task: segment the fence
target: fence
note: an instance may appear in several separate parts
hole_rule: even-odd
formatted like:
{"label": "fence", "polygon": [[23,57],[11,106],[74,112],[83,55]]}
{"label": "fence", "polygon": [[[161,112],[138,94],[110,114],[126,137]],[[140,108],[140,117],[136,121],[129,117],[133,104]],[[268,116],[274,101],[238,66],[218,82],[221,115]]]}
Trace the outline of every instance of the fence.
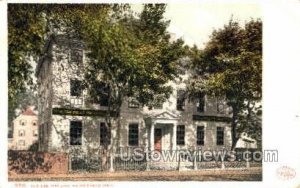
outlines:
{"label": "fence", "polygon": [[[163,157],[159,158],[157,156],[154,160],[153,153],[152,154],[152,158],[148,152],[140,152],[138,156],[133,154],[133,152],[128,152],[128,150],[132,151],[133,148],[127,148],[126,154],[122,153],[119,149],[112,155],[109,154],[109,152],[105,152],[101,150],[95,155],[74,155],[70,154],[70,171],[108,171],[112,170],[117,171],[126,171],[133,170],[137,171],[152,170],[170,170],[193,169],[195,170],[206,169],[243,168],[262,167],[262,161],[252,161],[254,160],[248,162],[237,157],[235,161],[231,161],[224,157],[223,163],[222,160],[215,160],[207,161],[203,160],[203,156],[196,156],[195,158],[191,158],[181,152],[175,153],[175,155],[167,160]],[[157,154],[160,152],[154,152],[154,155]]]}
{"label": "fence", "polygon": [[[134,157],[130,156],[125,156],[121,155],[119,150],[115,153],[112,155],[107,151],[101,149],[91,155],[92,154],[85,154],[81,153],[80,155],[77,155],[78,152],[70,153],[69,156],[69,170],[72,171],[91,171],[89,172],[106,171],[115,170],[119,171],[126,170],[124,171],[131,170],[137,170],[141,171],[146,170],[147,166],[147,161],[145,156],[143,160],[135,160]],[[130,150],[133,148],[126,148]]]}
{"label": "fence", "polygon": [[18,151],[8,151],[8,168],[10,173],[23,173],[52,174],[50,173],[61,174],[72,172],[85,171],[89,172],[112,171],[134,171],[157,170],[174,170],[189,169],[193,170],[234,168],[237,169],[256,167],[262,167],[262,161],[252,161],[254,160],[248,162],[243,160],[238,156],[235,161],[230,161],[227,157],[223,160],[218,160],[204,161],[202,155],[197,155],[196,157],[192,158],[182,152],[170,151],[175,153],[172,157],[166,158],[162,157],[165,151],[152,153],[141,151],[136,156],[133,152],[133,148],[126,148],[125,152],[119,149],[111,155],[108,151],[101,149],[93,153],[88,154],[82,151],[72,151],[68,154],[64,153],[48,153],[40,152]]}

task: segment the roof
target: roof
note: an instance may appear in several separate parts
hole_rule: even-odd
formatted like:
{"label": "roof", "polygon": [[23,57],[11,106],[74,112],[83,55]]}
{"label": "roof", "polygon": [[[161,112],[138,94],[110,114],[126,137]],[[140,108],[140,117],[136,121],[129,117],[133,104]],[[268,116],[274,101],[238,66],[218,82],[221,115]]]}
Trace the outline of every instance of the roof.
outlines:
{"label": "roof", "polygon": [[29,108],[26,109],[26,110],[22,112],[22,115],[35,116],[37,115]]}
{"label": "roof", "polygon": [[145,118],[158,119],[177,119],[180,117],[176,114],[172,113],[168,111],[164,111],[164,112],[156,114],[150,114]]}

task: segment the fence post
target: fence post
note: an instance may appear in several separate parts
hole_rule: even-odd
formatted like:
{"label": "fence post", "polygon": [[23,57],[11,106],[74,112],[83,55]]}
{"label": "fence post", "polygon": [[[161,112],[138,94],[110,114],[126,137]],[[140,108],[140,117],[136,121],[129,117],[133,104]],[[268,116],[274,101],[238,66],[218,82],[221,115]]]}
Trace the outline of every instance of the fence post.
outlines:
{"label": "fence post", "polygon": [[197,157],[198,151],[196,155],[194,150],[194,156],[193,154],[194,160],[194,170],[198,170],[197,163]]}
{"label": "fence post", "polygon": [[114,156],[112,152],[110,155],[110,167],[109,171],[112,172],[114,172],[113,162],[114,158]]}
{"label": "fence post", "polygon": [[178,168],[178,171],[180,171],[180,167],[181,157],[181,153],[179,153]]}
{"label": "fence post", "polygon": [[[248,156],[246,160],[245,158],[246,162],[246,168],[250,168],[250,163],[249,162],[250,160]],[[246,146],[247,148],[247,154],[249,154],[249,148],[248,150],[249,146],[249,144],[248,142]]]}
{"label": "fence post", "polygon": [[224,161],[221,156],[221,169],[225,169],[225,166]]}
{"label": "fence post", "polygon": [[[224,150],[225,152],[225,147],[223,147],[222,152],[222,154],[220,158],[221,158],[221,169],[225,169],[225,165],[224,161],[225,157]],[[223,156],[224,156],[224,157],[223,158]]]}
{"label": "fence post", "polygon": [[148,151],[146,148],[146,171],[150,171],[149,164],[149,159],[148,161],[149,157]]}
{"label": "fence post", "polygon": [[246,162],[246,168],[250,168],[250,162],[248,161],[251,161],[247,159]]}

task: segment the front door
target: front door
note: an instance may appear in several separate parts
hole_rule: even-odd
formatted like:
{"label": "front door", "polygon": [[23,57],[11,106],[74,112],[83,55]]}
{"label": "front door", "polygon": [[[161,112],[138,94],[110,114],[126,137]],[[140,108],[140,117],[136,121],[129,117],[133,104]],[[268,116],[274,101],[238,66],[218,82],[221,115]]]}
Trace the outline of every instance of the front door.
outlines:
{"label": "front door", "polygon": [[160,128],[155,128],[154,133],[154,149],[157,151],[161,151],[162,149],[162,129]]}

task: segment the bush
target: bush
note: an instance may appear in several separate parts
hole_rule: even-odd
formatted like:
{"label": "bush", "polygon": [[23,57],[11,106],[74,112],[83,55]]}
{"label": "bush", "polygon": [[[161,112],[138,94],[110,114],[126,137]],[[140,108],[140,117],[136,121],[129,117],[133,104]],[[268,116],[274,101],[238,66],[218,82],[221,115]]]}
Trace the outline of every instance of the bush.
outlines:
{"label": "bush", "polygon": [[38,151],[39,146],[38,142],[33,143],[31,146],[30,146],[28,150],[30,151],[34,151],[34,152]]}

